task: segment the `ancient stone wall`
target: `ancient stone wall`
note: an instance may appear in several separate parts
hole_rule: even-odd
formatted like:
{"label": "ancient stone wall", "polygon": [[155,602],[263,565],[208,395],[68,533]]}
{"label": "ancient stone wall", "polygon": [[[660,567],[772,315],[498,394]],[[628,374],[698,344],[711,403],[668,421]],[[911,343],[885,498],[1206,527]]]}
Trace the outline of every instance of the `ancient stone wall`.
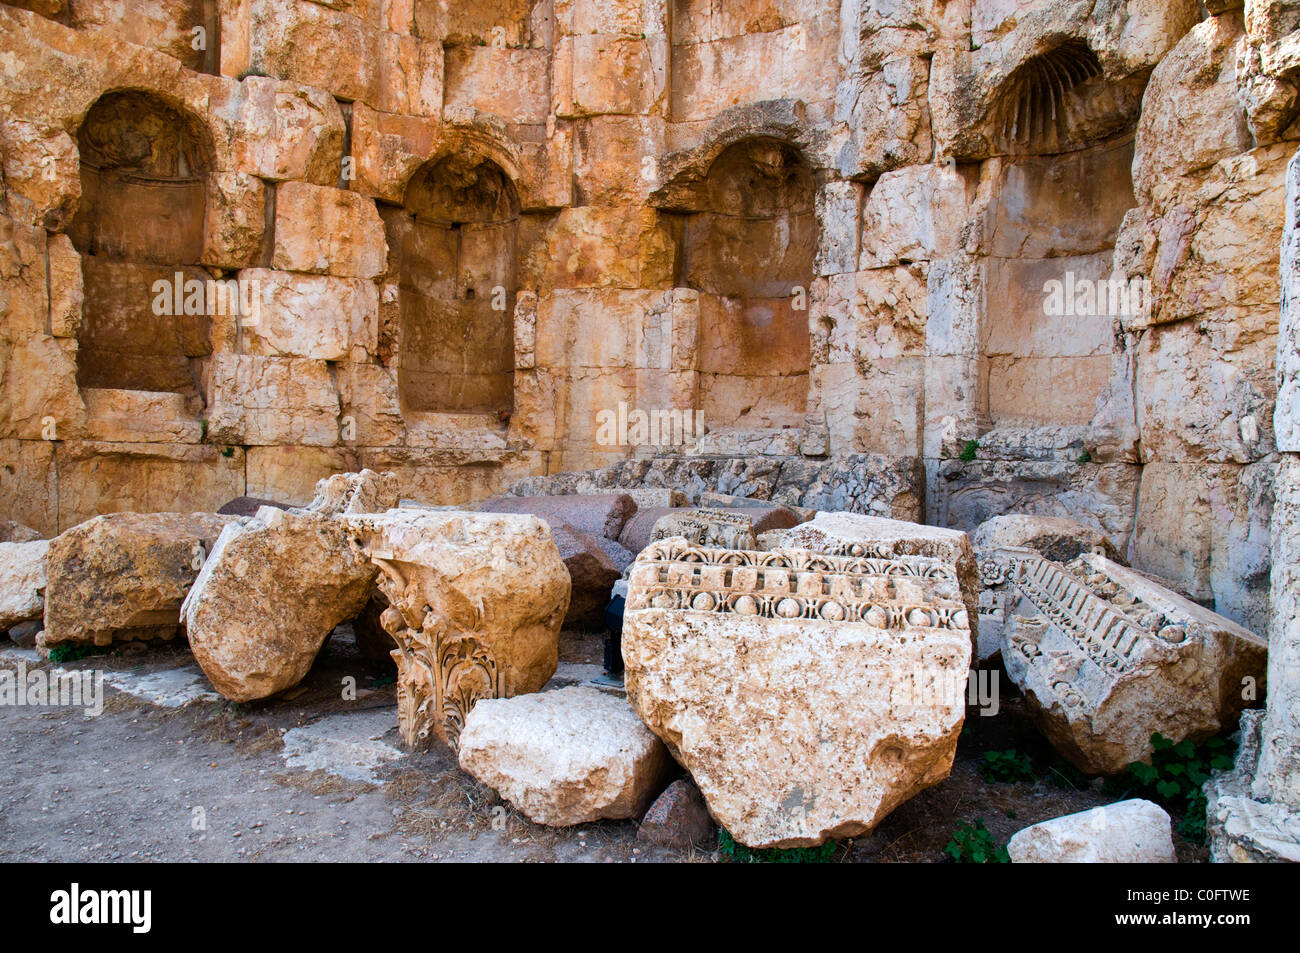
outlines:
{"label": "ancient stone wall", "polygon": [[[620,0],[161,0],[32,0],[0,6],[0,167],[0,514],[53,533],[101,512],[212,509],[241,494],[304,503],[320,476],[365,467],[398,473],[404,496],[441,504],[483,498],[524,477],[622,466],[629,458],[696,458],[735,472],[807,473],[860,511],[900,515],[899,498],[932,522],[968,529],[1004,511],[1073,517],[1107,532],[1133,561],[1258,632],[1268,624],[1269,524],[1278,459],[1273,422],[1285,165],[1297,147],[1297,3],[1227,0]],[[634,410],[697,415],[674,432],[602,431],[602,421]],[[862,460],[889,474],[890,499],[871,500]]]}

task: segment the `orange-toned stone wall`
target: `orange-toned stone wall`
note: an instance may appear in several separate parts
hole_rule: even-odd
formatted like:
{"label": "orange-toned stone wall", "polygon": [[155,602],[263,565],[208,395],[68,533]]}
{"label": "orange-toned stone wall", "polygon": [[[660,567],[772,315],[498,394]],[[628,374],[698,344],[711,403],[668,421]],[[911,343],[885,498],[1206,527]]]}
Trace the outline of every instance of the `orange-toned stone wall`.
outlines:
{"label": "orange-toned stone wall", "polygon": [[[406,496],[443,504],[483,498],[521,479],[662,458],[711,463],[757,491],[832,486],[821,499],[967,528],[1001,511],[1068,514],[1105,530],[1135,561],[1256,628],[1267,611],[1268,525],[1277,455],[1271,435],[1284,166],[1298,145],[1294,3],[1138,0],[856,0],[157,0],[36,0],[0,6],[0,514],[52,533],[102,511],[211,509],[241,493],[301,502],[321,475],[364,467],[398,472]],[[1045,286],[1069,272],[1090,282],[1121,276],[1149,281],[1149,307],[1137,314],[1044,315]],[[695,414],[700,424],[687,447],[603,432],[601,422],[636,411]],[[108,180],[91,142],[120,94],[171,120],[162,140],[119,120]],[[181,302],[201,286],[199,313],[156,314],[157,284],[179,276]],[[190,148],[202,160],[164,171],[165,151]],[[216,305],[220,290],[245,295],[245,314]]]}

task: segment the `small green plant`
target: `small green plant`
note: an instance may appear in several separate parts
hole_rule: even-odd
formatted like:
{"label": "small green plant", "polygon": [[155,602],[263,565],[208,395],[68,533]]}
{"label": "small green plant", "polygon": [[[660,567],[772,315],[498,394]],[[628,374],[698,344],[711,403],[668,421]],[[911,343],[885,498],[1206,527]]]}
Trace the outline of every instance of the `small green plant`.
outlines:
{"label": "small green plant", "polygon": [[970,440],[964,446],[958,458],[964,462],[970,462],[975,460],[979,449],[979,443],[975,440]]}
{"label": "small green plant", "polygon": [[228,458],[232,458],[235,452],[234,448],[229,446],[225,446],[221,451],[221,456]]}
{"label": "small green plant", "polygon": [[97,653],[94,646],[71,643],[59,643],[49,649],[49,661],[57,663],[63,663],[76,661]]}
{"label": "small green plant", "polygon": [[998,845],[981,818],[973,824],[965,822],[959,826],[944,849],[945,853],[957,863],[1009,863],[1010,859],[1006,847],[1002,845]]}
{"label": "small green plant", "polygon": [[719,852],[738,863],[829,863],[838,845],[832,839],[816,847],[798,848],[768,848],[756,849],[737,843],[726,829],[722,828],[719,833]]}
{"label": "small green plant", "polygon": [[209,431],[209,423],[207,419],[201,419],[201,442],[206,442]]}
{"label": "small green plant", "polygon": [[981,774],[986,781],[1011,783],[1022,781],[1034,781],[1037,776],[1030,759],[1027,755],[1014,749],[1008,749],[1001,751],[992,750],[984,752],[980,770]]}
{"label": "small green plant", "polygon": [[1078,458],[1076,462],[1080,465],[1084,465],[1092,462],[1092,456],[1086,448]]}
{"label": "small green plant", "polygon": [[[1127,766],[1126,777],[1136,783],[1139,792],[1160,803],[1178,816],[1177,831],[1188,840],[1202,844],[1206,835],[1206,800],[1202,787],[1213,771],[1229,770],[1233,767],[1234,753],[1232,745],[1221,737],[1213,737],[1197,746],[1190,738],[1177,743],[1156,732],[1151,738],[1153,753],[1151,763],[1135,763]],[[1118,783],[1107,785],[1111,793],[1117,793]]]}

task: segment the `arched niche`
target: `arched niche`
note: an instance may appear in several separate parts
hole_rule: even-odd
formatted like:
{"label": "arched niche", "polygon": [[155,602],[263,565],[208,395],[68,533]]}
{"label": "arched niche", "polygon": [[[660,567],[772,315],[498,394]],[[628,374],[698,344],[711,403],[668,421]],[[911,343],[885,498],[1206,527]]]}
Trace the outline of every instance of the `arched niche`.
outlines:
{"label": "arched niche", "polygon": [[[981,383],[987,421],[995,426],[1088,425],[1113,373],[1114,310],[1130,307],[1129,287],[1111,289],[1114,246],[1126,212],[1135,206],[1131,168],[1142,83],[1116,83],[1106,78],[1096,57],[1085,44],[1070,41],[1026,62],[1007,79],[994,112],[994,138],[1002,155],[992,161],[993,189],[986,230],[990,249]],[[1060,288],[1062,308],[1056,308],[1056,288]],[[1124,291],[1122,302],[1112,291]]]}
{"label": "arched niche", "polygon": [[408,184],[402,215],[386,217],[389,241],[398,254],[400,313],[398,352],[398,384],[403,411],[415,412],[508,415],[513,407],[514,342],[513,317],[517,287],[519,199],[511,178],[493,160],[460,152],[434,161],[421,168]]}
{"label": "arched niche", "polygon": [[[82,260],[84,301],[78,339],[78,383],[81,388],[173,392],[197,401],[200,391],[197,361],[212,352],[206,304],[192,297],[185,307],[187,282],[205,283],[209,275],[198,267],[204,250],[209,175],[213,167],[213,149],[206,130],[198,120],[149,93],[130,91],[105,94],[90,108],[78,132],[82,197],[68,233]],[[163,284],[182,293],[162,293]]]}
{"label": "arched niche", "polygon": [[687,215],[684,230],[681,283],[700,292],[700,318],[698,360],[700,414],[710,429],[802,427],[807,404],[810,357],[807,292],[813,278],[817,239],[814,180],[810,169],[797,148],[775,139],[759,138],[736,143],[717,156],[699,186],[696,209]]}

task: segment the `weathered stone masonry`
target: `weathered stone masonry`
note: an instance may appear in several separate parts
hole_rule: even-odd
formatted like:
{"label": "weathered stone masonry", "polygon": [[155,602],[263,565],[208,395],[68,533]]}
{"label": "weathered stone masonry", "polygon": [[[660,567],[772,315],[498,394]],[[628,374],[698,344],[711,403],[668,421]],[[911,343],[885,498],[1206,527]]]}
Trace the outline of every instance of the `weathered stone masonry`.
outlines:
{"label": "weathered stone masonry", "polygon": [[[1105,531],[1133,562],[1259,633],[1269,625],[1270,518],[1279,459],[1273,426],[1285,168],[1297,147],[1298,5],[1277,0],[820,0],[481,0],[472,4],[431,0],[162,0],[143,11],[127,0],[34,0],[0,6],[0,514],[52,534],[102,512],[212,509],[241,494],[303,503],[321,476],[365,467],[397,473],[403,496],[441,504],[483,498],[525,477],[623,465],[628,457],[686,458],[646,467],[713,468],[736,479],[704,489],[775,496],[783,485],[824,486],[859,509],[968,529],[1003,511],[1072,517]],[[620,406],[699,411],[710,432],[688,450],[602,445],[596,415]],[[1044,315],[1044,285],[1069,273],[1076,282],[1149,281],[1145,307]],[[186,307],[187,288],[231,281],[256,296],[256,320],[212,303]],[[179,276],[180,313],[157,313],[155,285]]]}

